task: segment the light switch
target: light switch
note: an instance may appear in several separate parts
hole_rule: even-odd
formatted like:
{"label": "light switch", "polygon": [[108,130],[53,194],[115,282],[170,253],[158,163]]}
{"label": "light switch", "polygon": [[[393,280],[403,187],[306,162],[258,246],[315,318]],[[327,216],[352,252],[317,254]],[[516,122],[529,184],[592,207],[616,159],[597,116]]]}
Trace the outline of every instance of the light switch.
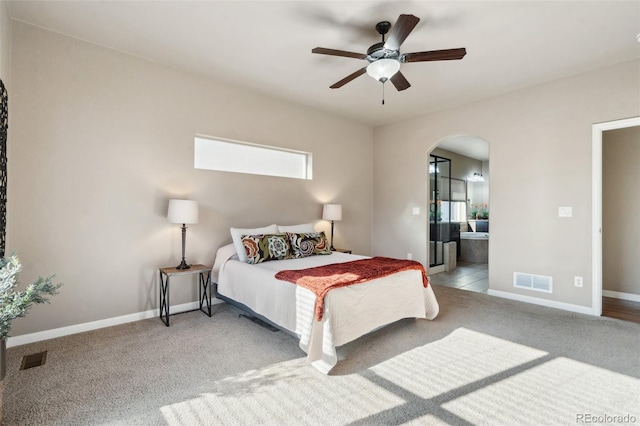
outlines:
{"label": "light switch", "polygon": [[561,217],[572,217],[572,207],[559,207],[558,210],[558,216]]}
{"label": "light switch", "polygon": [[412,212],[413,210],[413,215],[420,215],[420,207],[413,207]]}

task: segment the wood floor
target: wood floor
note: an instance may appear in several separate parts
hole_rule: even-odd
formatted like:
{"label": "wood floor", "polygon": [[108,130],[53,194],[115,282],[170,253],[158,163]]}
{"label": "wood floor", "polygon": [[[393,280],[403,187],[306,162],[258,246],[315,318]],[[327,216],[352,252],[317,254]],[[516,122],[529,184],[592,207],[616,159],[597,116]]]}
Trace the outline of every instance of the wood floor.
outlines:
{"label": "wood floor", "polygon": [[637,302],[614,298],[603,297],[602,308],[602,316],[605,316],[622,320],[640,323],[640,302]]}

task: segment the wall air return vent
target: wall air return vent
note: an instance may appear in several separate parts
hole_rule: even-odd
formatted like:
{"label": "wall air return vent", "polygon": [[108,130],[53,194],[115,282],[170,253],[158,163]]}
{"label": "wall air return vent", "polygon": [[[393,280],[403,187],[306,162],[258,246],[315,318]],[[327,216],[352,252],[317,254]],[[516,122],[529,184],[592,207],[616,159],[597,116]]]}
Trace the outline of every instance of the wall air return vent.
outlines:
{"label": "wall air return vent", "polygon": [[514,272],[514,287],[521,288],[549,293],[552,293],[552,277],[529,274],[517,272]]}

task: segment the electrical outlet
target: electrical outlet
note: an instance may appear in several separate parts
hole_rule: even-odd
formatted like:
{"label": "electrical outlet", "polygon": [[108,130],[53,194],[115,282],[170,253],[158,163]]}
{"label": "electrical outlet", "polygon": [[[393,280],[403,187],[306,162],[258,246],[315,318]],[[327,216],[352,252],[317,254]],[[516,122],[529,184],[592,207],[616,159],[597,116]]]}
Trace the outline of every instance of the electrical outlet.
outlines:
{"label": "electrical outlet", "polygon": [[577,287],[583,287],[583,278],[578,276],[575,276],[574,279],[574,286]]}
{"label": "electrical outlet", "polygon": [[420,207],[413,207],[412,210],[413,215],[420,215]]}
{"label": "electrical outlet", "polygon": [[412,253],[407,253],[407,260],[412,260]]}

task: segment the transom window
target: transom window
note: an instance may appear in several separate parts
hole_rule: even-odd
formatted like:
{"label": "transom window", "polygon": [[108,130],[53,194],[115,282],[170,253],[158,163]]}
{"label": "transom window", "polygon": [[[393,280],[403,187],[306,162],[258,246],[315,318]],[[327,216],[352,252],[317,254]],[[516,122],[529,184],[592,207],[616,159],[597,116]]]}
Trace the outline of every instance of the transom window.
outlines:
{"label": "transom window", "polygon": [[275,147],[201,136],[196,136],[194,144],[194,168],[201,169],[282,177],[312,180],[312,154],[308,152],[296,151]]}

